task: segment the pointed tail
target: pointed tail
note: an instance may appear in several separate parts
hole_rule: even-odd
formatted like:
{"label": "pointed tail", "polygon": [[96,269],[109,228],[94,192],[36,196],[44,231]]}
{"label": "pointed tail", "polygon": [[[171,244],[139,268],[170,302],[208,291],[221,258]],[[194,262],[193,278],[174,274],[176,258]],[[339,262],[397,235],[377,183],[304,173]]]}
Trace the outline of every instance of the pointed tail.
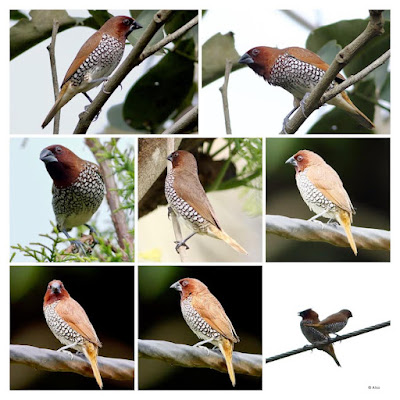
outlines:
{"label": "pointed tail", "polygon": [[100,387],[101,390],[103,387],[102,379],[98,368],[97,357],[98,350],[97,346],[92,343],[88,342],[87,342],[85,347],[84,348],[84,353],[86,357],[89,361],[91,365],[93,372],[94,376],[99,387]]}
{"label": "pointed tail", "polygon": [[57,113],[67,102],[71,100],[74,95],[70,95],[66,94],[67,89],[71,86],[67,83],[62,87],[60,92],[53,106],[45,119],[42,124],[42,129],[46,127],[51,121]]}
{"label": "pointed tail", "polygon": [[209,225],[209,229],[213,235],[219,239],[224,241],[234,249],[238,252],[244,254],[248,255],[247,251],[232,238],[223,231],[213,225]]}
{"label": "pointed tail", "polygon": [[219,343],[219,347],[225,359],[228,372],[233,388],[236,384],[235,374],[232,362],[233,344],[232,342],[227,339],[222,337],[221,339],[222,339]]}
{"label": "pointed tail", "polygon": [[357,248],[351,230],[351,221],[352,219],[350,214],[346,211],[342,210],[337,216],[338,216],[338,220],[340,224],[344,229],[349,242],[350,246],[356,256],[357,254]]}
{"label": "pointed tail", "polygon": [[328,344],[328,345],[322,347],[321,350],[329,354],[334,360],[336,364],[340,367],[342,367],[341,366],[335,354],[334,349],[332,344]]}

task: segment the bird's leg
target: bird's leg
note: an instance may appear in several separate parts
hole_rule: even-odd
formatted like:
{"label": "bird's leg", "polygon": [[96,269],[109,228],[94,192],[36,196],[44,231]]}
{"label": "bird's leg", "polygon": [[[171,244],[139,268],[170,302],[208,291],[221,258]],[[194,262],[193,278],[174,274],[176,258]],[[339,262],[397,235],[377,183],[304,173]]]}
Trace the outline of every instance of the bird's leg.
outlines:
{"label": "bird's leg", "polygon": [[170,219],[171,214],[174,212],[172,208],[172,207],[169,206],[168,209],[168,219]]}
{"label": "bird's leg", "polygon": [[[93,101],[90,97],[86,92],[82,92],[89,101],[91,104]],[[95,122],[100,114],[101,110],[100,110],[93,119],[93,122],[94,120]],[[89,106],[89,105],[84,107],[85,111],[87,111],[87,110]]]}
{"label": "bird's leg", "polygon": [[99,244],[98,240],[97,240],[93,234],[96,234],[94,235],[99,236],[96,230],[95,229],[95,228],[88,224],[84,224],[85,226],[89,228],[90,232],[88,233],[92,236],[93,240],[93,247],[97,244]]}
{"label": "bird's leg", "polygon": [[[318,218],[322,216],[328,212],[329,211],[331,210],[324,210],[324,211],[314,216],[307,220],[308,221],[314,221]],[[323,226],[324,224],[320,221],[315,221],[318,222]]]}
{"label": "bird's leg", "polygon": [[84,255],[86,255],[86,251],[83,244],[78,240],[75,240],[71,238],[71,237],[65,229],[61,231],[66,235],[67,238],[71,243],[75,245],[75,246],[78,251],[76,252],[80,252]]}
{"label": "bird's leg", "polygon": [[193,347],[197,347],[202,348],[206,350],[207,350],[207,355],[209,355],[209,349],[207,347],[203,346],[203,344],[210,343],[213,339],[211,338],[206,340],[205,340],[198,343],[194,345],[193,346]]}
{"label": "bird's leg", "polygon": [[288,114],[284,119],[282,129],[285,134],[287,134],[286,127],[292,114],[297,110],[299,106],[297,104]]}
{"label": "bird's leg", "polygon": [[66,353],[70,355],[71,361],[73,358],[73,353],[69,351],[67,351],[67,349],[75,346],[75,343],[72,343],[72,344],[64,346],[57,350],[57,352],[59,352]]}
{"label": "bird's leg", "polygon": [[[103,82],[102,89],[103,93],[107,94],[111,94],[113,92],[109,92],[105,90],[105,85],[108,80],[108,78],[105,78]],[[121,88],[122,91],[122,85],[120,82],[118,86]]]}
{"label": "bird's leg", "polygon": [[329,225],[337,228],[340,224],[335,220],[332,218],[328,220],[327,224]]}
{"label": "bird's leg", "polygon": [[310,95],[310,94],[308,91],[304,96],[302,100],[300,102],[300,107],[303,115],[305,119],[306,117],[307,119],[308,115],[306,115],[305,110],[305,102]]}
{"label": "bird's leg", "polygon": [[185,246],[187,250],[188,248],[189,250],[189,248],[186,243],[190,238],[196,234],[196,232],[194,232],[187,237],[187,238],[182,241],[175,241],[173,242],[177,244],[175,248],[178,253],[178,249],[182,246]]}

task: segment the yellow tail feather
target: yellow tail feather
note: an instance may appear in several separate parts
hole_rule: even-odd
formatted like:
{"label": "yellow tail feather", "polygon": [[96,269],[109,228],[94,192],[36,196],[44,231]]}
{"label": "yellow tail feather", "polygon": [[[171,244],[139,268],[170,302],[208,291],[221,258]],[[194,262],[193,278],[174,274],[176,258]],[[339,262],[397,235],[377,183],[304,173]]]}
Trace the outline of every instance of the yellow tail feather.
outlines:
{"label": "yellow tail feather", "polygon": [[351,217],[347,211],[344,211],[340,212],[338,220],[340,224],[344,229],[349,242],[350,246],[356,256],[358,252],[355,241],[354,240],[351,230]]}
{"label": "yellow tail feather", "polygon": [[219,229],[213,225],[210,225],[209,229],[210,229],[211,233],[217,238],[224,241],[234,249],[238,252],[244,254],[248,254],[246,250],[241,246],[233,239],[223,231]]}
{"label": "yellow tail feather", "polygon": [[225,359],[228,372],[233,388],[236,384],[235,374],[232,362],[233,344],[228,340],[224,338],[223,338],[222,342],[219,343],[219,347]]}
{"label": "yellow tail feather", "polygon": [[98,351],[96,346],[91,343],[88,343],[84,349],[84,352],[86,357],[89,361],[91,365],[94,377],[95,377],[97,383],[101,390],[103,388],[103,384],[100,372],[98,368],[97,357],[97,353]]}

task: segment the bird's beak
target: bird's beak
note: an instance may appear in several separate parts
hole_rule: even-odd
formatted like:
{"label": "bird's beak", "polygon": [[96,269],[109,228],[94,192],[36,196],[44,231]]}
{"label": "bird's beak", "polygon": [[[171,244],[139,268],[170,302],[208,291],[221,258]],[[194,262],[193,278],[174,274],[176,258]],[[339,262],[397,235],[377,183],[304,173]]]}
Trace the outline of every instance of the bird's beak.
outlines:
{"label": "bird's beak", "polygon": [[130,28],[130,32],[132,32],[134,30],[144,28],[135,20],[132,24]]}
{"label": "bird's beak", "polygon": [[247,53],[245,53],[239,60],[238,62],[244,64],[250,64],[254,63],[254,61],[252,57]]}
{"label": "bird's beak", "polygon": [[57,294],[59,294],[61,291],[61,287],[59,283],[53,283],[51,287],[51,292]]}
{"label": "bird's beak", "polygon": [[174,289],[180,292],[182,292],[182,287],[180,283],[179,282],[178,280],[177,282],[176,282],[169,287],[172,289]]}
{"label": "bird's beak", "polygon": [[168,159],[171,163],[173,158],[172,156],[172,153],[167,157],[167,161]]}
{"label": "bird's beak", "polygon": [[51,151],[47,149],[43,149],[40,154],[40,160],[47,164],[51,162],[58,162],[57,158],[54,155]]}
{"label": "bird's beak", "polygon": [[297,167],[297,162],[293,156],[291,157],[287,160],[286,160],[285,164],[290,164],[296,167]]}

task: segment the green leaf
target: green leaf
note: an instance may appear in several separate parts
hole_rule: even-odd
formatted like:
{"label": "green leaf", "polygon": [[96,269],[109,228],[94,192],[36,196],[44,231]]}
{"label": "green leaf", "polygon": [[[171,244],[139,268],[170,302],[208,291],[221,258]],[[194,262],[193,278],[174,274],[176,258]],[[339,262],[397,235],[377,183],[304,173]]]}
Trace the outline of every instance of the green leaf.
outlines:
{"label": "green leaf", "polygon": [[123,116],[127,124],[135,129],[146,130],[150,132],[155,132],[160,125],[177,109],[186,98],[192,88],[194,72],[194,43],[192,39],[180,41],[174,50],[164,56],[160,61],[135,83],[129,92],[126,98],[123,109]]}
{"label": "green leaf", "polygon": [[225,75],[225,67],[227,59],[233,61],[232,71],[245,67],[245,65],[237,63],[240,57],[235,48],[234,39],[234,34],[230,32],[224,35],[219,33],[210,38],[202,47],[202,83],[203,87]]}
{"label": "green leaf", "polygon": [[[175,31],[180,28],[191,20],[198,15],[198,10],[184,10],[182,11],[176,11],[170,20],[169,19],[165,25],[165,30],[167,34],[169,34]],[[182,38],[187,39],[192,38],[197,45],[198,33],[197,26],[194,27],[187,32],[185,34]],[[182,40],[180,38],[177,40]]]}
{"label": "green leaf", "polygon": [[24,14],[18,10],[10,10],[10,20],[14,20],[27,19],[28,17]]}

